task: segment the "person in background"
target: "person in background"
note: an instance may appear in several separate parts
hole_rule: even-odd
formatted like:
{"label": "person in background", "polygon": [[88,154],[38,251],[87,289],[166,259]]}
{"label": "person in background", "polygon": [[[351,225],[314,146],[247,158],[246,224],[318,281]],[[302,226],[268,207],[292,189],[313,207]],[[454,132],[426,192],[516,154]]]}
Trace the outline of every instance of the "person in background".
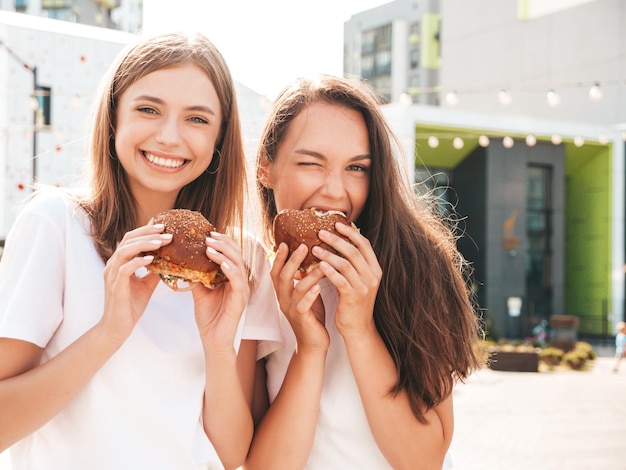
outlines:
{"label": "person in background", "polygon": [[256,430],[245,469],[295,469],[324,470],[356,468],[439,469],[451,462],[446,457],[454,432],[452,390],[456,380],[461,380],[483,365],[476,348],[480,327],[469,290],[469,267],[457,250],[453,227],[435,211],[431,197],[415,195],[402,170],[398,144],[382,114],[377,97],[367,85],[350,79],[324,75],[311,79],[301,79],[286,87],[277,97],[262,134],[257,159],[257,186],[262,210],[266,245],[274,247],[272,223],[279,210],[311,208],[342,211],[357,228],[337,222],[336,229],[350,241],[321,230],[319,238],[339,253],[318,247],[312,249],[320,264],[301,280],[298,268],[308,252],[304,244],[290,256],[284,243],[277,247],[272,268],[272,277],[282,313],[281,326],[286,345],[265,358],[270,405]]}
{"label": "person in background", "polygon": [[[263,247],[243,232],[246,168],[234,84],[224,58],[204,35],[166,33],[136,41],[121,53],[103,81],[91,132],[91,177],[87,190],[40,187],[22,208],[8,236],[0,267],[0,451],[11,447],[13,469],[191,469],[238,468],[244,461],[253,434],[252,405],[256,360],[279,345],[278,310]],[[206,256],[218,264],[228,281],[211,290],[200,284],[185,292],[176,292],[146,269],[156,249],[171,242],[162,224],[150,223],[154,215],[176,207],[199,211],[217,228],[206,241]]]}
{"label": "person in background", "polygon": [[615,362],[613,367],[613,371],[617,373],[619,371],[621,360],[626,357],[626,322],[618,322],[616,326],[617,332],[615,339]]}

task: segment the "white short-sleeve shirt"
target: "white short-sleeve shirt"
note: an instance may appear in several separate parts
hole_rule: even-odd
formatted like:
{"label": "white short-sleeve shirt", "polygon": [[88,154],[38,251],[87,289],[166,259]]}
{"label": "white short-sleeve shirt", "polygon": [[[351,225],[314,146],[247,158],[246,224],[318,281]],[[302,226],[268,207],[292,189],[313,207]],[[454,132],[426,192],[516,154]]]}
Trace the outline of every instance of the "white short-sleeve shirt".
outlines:
{"label": "white short-sleeve shirt", "polygon": [[[330,337],[330,344],[326,359],[320,408],[313,445],[306,464],[306,470],[357,470],[370,469],[381,470],[392,469],[377,445],[370,429],[343,339],[336,327],[335,312],[338,305],[338,294],[336,288],[325,278],[320,281],[321,295],[325,310],[325,325]],[[279,320],[285,345],[267,357],[266,365],[269,396],[271,403],[276,398],[286,374],[296,343],[295,334],[283,314]],[[451,459],[447,455],[444,469],[451,468]]]}
{"label": "white short-sleeve shirt", "polygon": [[[204,356],[194,317],[192,292],[175,292],[163,283],[159,283],[143,315],[129,338],[68,405],[40,429],[11,447],[13,470],[58,469],[221,469],[222,465],[204,431],[201,421],[205,380]],[[103,264],[89,235],[89,222],[85,213],[59,190],[46,190],[32,199],[19,214],[7,238],[0,269],[0,336],[28,341],[45,348],[42,363],[55,356],[100,320],[104,304]],[[255,289],[242,318],[235,344],[236,349],[242,339],[259,341],[258,356],[265,356],[280,346],[282,341],[278,323],[279,316],[267,260],[259,248],[254,265]]]}

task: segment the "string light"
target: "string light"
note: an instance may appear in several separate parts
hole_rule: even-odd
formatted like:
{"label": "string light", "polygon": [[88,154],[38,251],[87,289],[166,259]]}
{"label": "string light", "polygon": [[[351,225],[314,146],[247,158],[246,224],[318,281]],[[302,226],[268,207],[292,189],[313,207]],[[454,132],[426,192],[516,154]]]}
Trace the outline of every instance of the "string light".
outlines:
{"label": "string light", "polygon": [[574,145],[577,147],[581,147],[583,146],[585,142],[583,138],[580,136],[576,136],[574,139]]}
{"label": "string light", "polygon": [[478,141],[480,146],[483,147],[488,147],[490,142],[490,141],[489,137],[485,135],[480,135]]}
{"label": "string light", "polygon": [[456,91],[451,91],[446,94],[445,99],[446,103],[450,106],[454,107],[454,106],[458,105],[459,101],[459,99],[458,95]]}
{"label": "string light", "polygon": [[526,144],[528,147],[532,147],[536,145],[537,141],[536,137],[534,135],[530,134],[526,136],[525,140]]}
{"label": "string light", "polygon": [[509,136],[505,136],[503,139],[503,146],[508,149],[512,148],[514,144],[514,139]]}
{"label": "string light", "polygon": [[505,89],[503,89],[498,92],[498,101],[501,105],[506,106],[510,104],[511,104],[512,100],[511,94]]}
{"label": "string light", "polygon": [[459,137],[455,137],[453,140],[453,147],[458,150],[462,149],[464,147],[464,143],[463,139]]}
{"label": "string light", "polygon": [[551,142],[555,145],[560,145],[562,142],[562,137],[558,134],[553,134],[551,137]]}
{"label": "string light", "polygon": [[560,104],[561,100],[560,96],[554,89],[550,89],[547,93],[546,95],[546,99],[548,106],[552,107],[556,107]]}
{"label": "string light", "polygon": [[594,83],[589,90],[589,98],[593,101],[598,101],[602,99],[603,97],[603,92],[601,88],[599,83]]}
{"label": "string light", "polygon": [[439,144],[439,141],[437,137],[435,136],[429,136],[428,141],[428,143],[429,147],[433,148],[437,148]]}

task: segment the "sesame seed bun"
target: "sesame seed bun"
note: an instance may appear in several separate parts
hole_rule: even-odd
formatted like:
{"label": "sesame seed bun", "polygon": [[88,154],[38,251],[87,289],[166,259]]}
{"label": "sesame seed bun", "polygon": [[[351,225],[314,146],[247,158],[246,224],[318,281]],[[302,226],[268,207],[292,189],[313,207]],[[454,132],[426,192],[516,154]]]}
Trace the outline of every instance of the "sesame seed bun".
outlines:
{"label": "sesame seed bun", "polygon": [[319,261],[310,251],[315,246],[319,246],[334,253],[338,254],[334,249],[319,239],[318,234],[320,230],[326,230],[350,242],[347,238],[337,232],[334,224],[338,222],[354,226],[341,211],[319,211],[312,208],[300,210],[287,209],[278,213],[274,219],[273,223],[275,247],[276,252],[280,243],[285,242],[289,249],[289,256],[302,244],[307,245],[309,252],[299,268],[301,272],[310,273],[318,265]]}
{"label": "sesame seed bun", "polygon": [[175,290],[187,290],[178,285],[179,280],[188,283],[190,287],[199,282],[209,288],[213,288],[218,284],[227,281],[219,266],[206,256],[206,244],[205,240],[215,228],[200,212],[183,209],[173,209],[158,214],[153,220],[153,224],[162,223],[165,227],[163,233],[168,233],[173,235],[172,241],[153,252],[154,259],[147,269],[160,275],[162,280],[170,287]]}

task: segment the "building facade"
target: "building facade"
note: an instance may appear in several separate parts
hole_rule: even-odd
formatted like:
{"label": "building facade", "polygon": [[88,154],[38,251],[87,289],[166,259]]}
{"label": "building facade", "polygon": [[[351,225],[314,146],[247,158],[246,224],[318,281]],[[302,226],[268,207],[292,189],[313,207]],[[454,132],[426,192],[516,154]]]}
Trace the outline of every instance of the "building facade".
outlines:
{"label": "building facade", "polygon": [[129,32],[137,32],[142,28],[143,20],[143,0],[0,0],[0,10],[10,11],[76,23],[113,29]]}
{"label": "building facade", "polygon": [[440,20],[438,0],[398,0],[354,15],[344,24],[344,73],[361,77],[373,84],[388,101],[396,101],[405,96],[410,96],[414,103],[431,104],[438,104],[439,68],[440,64],[439,37]]}
{"label": "building facade", "polygon": [[[441,63],[436,84],[437,106],[424,106],[415,93],[387,94],[385,85],[379,91],[393,102],[385,107],[401,140],[414,180],[438,191],[462,219],[460,247],[475,269],[475,287],[481,310],[497,336],[530,337],[534,325],[553,315],[575,315],[580,319],[579,334],[606,337],[612,335],[615,323],[624,318],[624,137],[626,111],[621,104],[626,97],[626,37],[621,32],[626,13],[619,0],[576,0],[569,2],[521,0],[440,0],[438,37]],[[361,14],[379,18],[378,28],[403,22],[397,16],[398,1]],[[391,54],[392,60],[405,55],[406,43]],[[520,313],[510,309],[511,299],[522,300]],[[357,70],[345,67],[348,74]]]}

